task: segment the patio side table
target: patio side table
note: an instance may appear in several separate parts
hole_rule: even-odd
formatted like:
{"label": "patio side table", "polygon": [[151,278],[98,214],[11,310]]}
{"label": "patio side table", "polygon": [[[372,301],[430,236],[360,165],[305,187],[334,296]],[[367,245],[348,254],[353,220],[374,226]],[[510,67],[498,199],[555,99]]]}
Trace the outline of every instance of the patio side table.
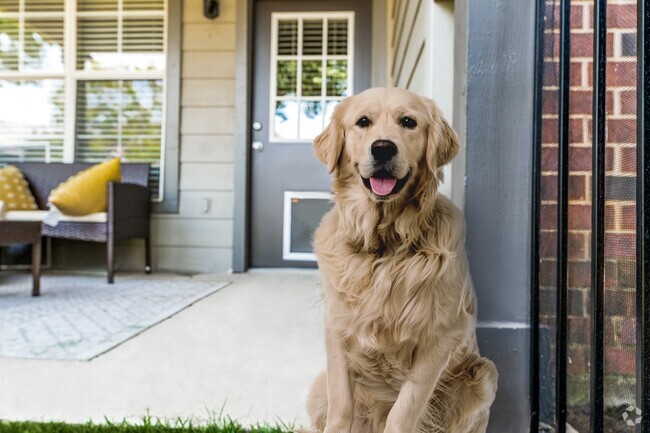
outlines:
{"label": "patio side table", "polygon": [[40,279],[41,257],[41,221],[6,221],[0,221],[0,246],[8,246],[14,244],[32,244],[32,275],[33,279],[32,292],[32,296],[40,296]]}

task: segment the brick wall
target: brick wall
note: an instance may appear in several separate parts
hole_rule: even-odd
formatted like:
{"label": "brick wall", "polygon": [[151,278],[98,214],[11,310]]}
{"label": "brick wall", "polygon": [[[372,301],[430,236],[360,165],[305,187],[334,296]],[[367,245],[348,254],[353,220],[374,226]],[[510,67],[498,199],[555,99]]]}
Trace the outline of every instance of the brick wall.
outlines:
{"label": "brick wall", "polygon": [[[636,2],[628,0],[610,0],[608,5],[606,122],[607,136],[606,163],[606,231],[605,240],[606,270],[605,318],[606,396],[607,404],[613,407],[633,402],[635,363],[635,253],[636,89]],[[591,163],[593,54],[593,0],[573,0],[571,9],[570,124],[568,281],[569,285],[569,405],[580,406],[588,403],[589,335],[591,228]],[[542,322],[555,330],[557,193],[558,151],[558,119],[559,1],[548,1],[546,15],[545,59],[543,96],[541,246],[541,306]]]}

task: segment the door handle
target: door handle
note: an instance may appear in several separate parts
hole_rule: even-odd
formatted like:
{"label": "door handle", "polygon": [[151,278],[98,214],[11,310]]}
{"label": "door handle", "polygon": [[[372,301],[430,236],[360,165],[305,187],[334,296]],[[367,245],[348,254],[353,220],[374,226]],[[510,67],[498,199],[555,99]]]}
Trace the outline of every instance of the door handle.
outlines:
{"label": "door handle", "polygon": [[259,141],[253,141],[251,146],[254,151],[257,152],[262,152],[264,148],[264,146],[263,142]]}

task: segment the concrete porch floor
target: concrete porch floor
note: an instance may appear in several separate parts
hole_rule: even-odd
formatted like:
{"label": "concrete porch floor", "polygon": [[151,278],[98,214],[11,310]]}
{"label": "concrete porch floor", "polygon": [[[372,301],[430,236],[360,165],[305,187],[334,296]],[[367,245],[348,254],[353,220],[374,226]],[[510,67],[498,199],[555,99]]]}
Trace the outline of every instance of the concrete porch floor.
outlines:
{"label": "concrete porch floor", "polygon": [[198,278],[232,281],[230,285],[90,362],[0,359],[0,419],[79,422],[127,419],[136,422],[144,415],[168,419],[179,417],[203,420],[220,411],[246,425],[279,420],[298,425],[307,423],[304,405],[310,382],[325,366],[322,317],[323,311],[317,271],[258,270],[243,274],[202,275]]}

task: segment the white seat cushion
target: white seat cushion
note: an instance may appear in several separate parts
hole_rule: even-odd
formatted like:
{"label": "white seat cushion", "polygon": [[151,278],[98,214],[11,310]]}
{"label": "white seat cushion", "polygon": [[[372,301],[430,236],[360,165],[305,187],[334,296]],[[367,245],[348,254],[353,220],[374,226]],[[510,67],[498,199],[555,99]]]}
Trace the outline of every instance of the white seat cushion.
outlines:
{"label": "white seat cushion", "polygon": [[[50,212],[45,210],[25,211],[7,211],[3,220],[12,221],[42,221]],[[66,222],[77,222],[100,223],[107,223],[107,212],[99,212],[83,216],[74,216],[60,215],[59,221]]]}

